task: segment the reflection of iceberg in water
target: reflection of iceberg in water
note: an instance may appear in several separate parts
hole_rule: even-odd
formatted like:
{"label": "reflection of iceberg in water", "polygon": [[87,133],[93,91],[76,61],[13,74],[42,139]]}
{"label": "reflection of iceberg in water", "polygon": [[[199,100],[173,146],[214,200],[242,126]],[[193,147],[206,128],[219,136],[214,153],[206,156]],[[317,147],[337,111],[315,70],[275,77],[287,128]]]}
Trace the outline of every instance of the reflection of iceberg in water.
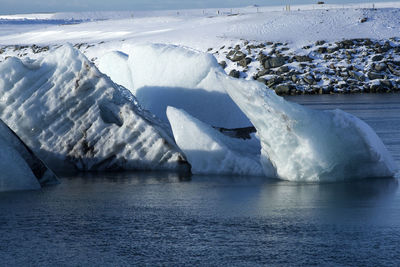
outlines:
{"label": "reflection of iceberg in water", "polygon": [[320,183],[296,183],[286,181],[274,182],[272,180],[263,184],[255,202],[251,208],[260,214],[275,214],[281,218],[282,212],[293,213],[296,219],[292,222],[298,223],[299,221],[312,222],[318,221],[330,224],[335,223],[340,223],[359,222],[363,225],[368,222],[373,224],[375,228],[377,224],[386,224],[389,222],[398,222],[398,214],[388,212],[389,207],[396,209],[399,186],[399,180],[391,178],[380,178],[378,179],[354,180],[350,182]]}
{"label": "reflection of iceberg in water", "polygon": [[[330,181],[374,177],[393,176],[396,168],[395,163],[379,138],[367,124],[355,117],[340,110],[326,112],[314,111],[296,104],[288,102],[257,82],[234,79],[227,76],[210,55],[175,46],[161,45],[150,45],[148,46],[130,47],[126,49],[129,56],[126,60],[133,80],[120,83],[133,84],[132,92],[140,95],[144,105],[162,116],[167,105],[177,107],[205,122],[214,126],[225,126],[216,124],[218,116],[231,127],[243,127],[245,121],[241,118],[234,124],[233,114],[239,114],[229,101],[220,101],[218,109],[208,106],[207,102],[214,103],[212,93],[207,100],[201,99],[201,105],[193,105],[194,101],[190,100],[189,105],[185,105],[188,96],[195,94],[199,88],[225,95],[227,93],[247,116],[256,128],[261,142],[261,159],[266,175],[270,175],[269,166],[271,161],[281,179],[297,181]],[[200,157],[192,158],[192,165],[197,165]],[[105,61],[112,62],[112,57],[108,56]],[[179,93],[179,91],[185,91],[185,97]],[[162,91],[162,97],[156,97]],[[212,152],[208,161],[212,161]],[[118,62],[122,61],[119,55]]]}

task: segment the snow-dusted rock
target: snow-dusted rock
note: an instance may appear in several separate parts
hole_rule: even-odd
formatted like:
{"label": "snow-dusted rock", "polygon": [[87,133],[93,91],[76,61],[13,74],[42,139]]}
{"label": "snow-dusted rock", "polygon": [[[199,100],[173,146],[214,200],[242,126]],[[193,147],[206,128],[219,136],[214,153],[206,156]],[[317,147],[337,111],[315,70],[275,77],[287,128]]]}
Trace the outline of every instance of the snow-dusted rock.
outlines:
{"label": "snow-dusted rock", "polygon": [[229,94],[248,117],[256,128],[261,141],[263,159],[269,159],[276,168],[278,176],[283,179],[295,181],[330,181],[374,177],[394,176],[397,166],[377,135],[367,124],[354,116],[339,110],[323,112],[315,111],[287,101],[280,97],[257,82],[234,80],[221,73],[219,76]]}
{"label": "snow-dusted rock", "polygon": [[184,111],[171,107],[167,107],[167,115],[173,131],[175,140],[180,148],[185,154],[192,167],[193,174],[212,174],[235,175],[243,175],[264,176],[275,177],[275,170],[270,163],[264,174],[260,161],[260,141],[254,136],[250,139],[242,139],[229,137],[221,133],[217,130],[193,117]]}
{"label": "snow-dusted rock", "polygon": [[18,137],[17,135],[0,120],[0,192],[5,191],[40,189],[41,185],[45,185],[59,183],[53,172],[46,167]]}
{"label": "snow-dusted rock", "polygon": [[[216,74],[224,71],[212,55],[177,46],[160,44],[148,44],[146,45],[127,45],[122,50],[130,56],[124,60],[120,52],[108,53],[99,59],[99,69],[116,82],[127,87],[136,97],[141,105],[167,122],[166,112],[167,105],[182,109],[202,121],[210,125],[230,128],[251,126],[251,124],[247,118],[227,94],[224,88],[220,87]],[[129,71],[133,77],[125,77]],[[114,71],[118,69],[123,71]]]}
{"label": "snow-dusted rock", "polygon": [[138,105],[135,98],[125,89],[115,84],[98,70],[84,55],[68,44],[51,52],[45,57],[34,61],[11,58],[0,64],[0,117],[45,162],[54,169],[75,168],[81,170],[113,170],[117,169],[142,170],[152,169],[173,170],[187,169],[188,165],[170,135],[170,131],[168,127]]}

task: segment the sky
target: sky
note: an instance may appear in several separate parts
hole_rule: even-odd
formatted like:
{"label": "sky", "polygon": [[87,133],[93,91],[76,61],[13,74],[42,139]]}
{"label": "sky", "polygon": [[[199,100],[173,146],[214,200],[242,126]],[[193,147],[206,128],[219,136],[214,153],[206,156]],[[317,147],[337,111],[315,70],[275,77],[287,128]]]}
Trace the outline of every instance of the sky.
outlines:
{"label": "sky", "polygon": [[[58,0],[0,0],[0,14],[38,13],[43,12],[97,11],[117,11],[154,10],[177,9],[200,8],[233,7],[247,6],[256,4],[261,6],[276,5],[285,5],[286,3],[297,4],[314,4],[318,1],[306,0],[66,0],[62,1]],[[389,0],[325,0],[325,3],[334,4],[368,2],[384,2]],[[391,0],[396,2],[400,0]]]}

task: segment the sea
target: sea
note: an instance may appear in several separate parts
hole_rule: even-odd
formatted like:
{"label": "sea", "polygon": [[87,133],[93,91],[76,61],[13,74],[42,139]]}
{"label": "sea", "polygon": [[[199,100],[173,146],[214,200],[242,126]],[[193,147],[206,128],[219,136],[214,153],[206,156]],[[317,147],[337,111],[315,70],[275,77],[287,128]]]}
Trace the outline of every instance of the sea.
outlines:
{"label": "sea", "polygon": [[[190,176],[173,173],[127,172],[119,173],[60,174],[61,184],[44,188],[38,191],[28,191],[0,193],[0,266],[243,266],[400,266],[400,194],[398,178],[387,178],[331,183],[299,183],[268,179],[262,177]],[[392,154],[396,162],[400,165],[400,94],[359,94],[355,95],[333,95],[295,96],[286,98],[317,110],[343,109],[363,119],[374,128]]]}

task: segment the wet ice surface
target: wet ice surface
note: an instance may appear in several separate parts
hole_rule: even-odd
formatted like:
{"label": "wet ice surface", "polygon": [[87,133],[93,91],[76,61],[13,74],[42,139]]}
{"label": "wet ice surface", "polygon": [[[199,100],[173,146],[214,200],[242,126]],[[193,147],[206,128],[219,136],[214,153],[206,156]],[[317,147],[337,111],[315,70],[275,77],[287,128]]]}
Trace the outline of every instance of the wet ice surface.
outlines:
{"label": "wet ice surface", "polygon": [[[206,176],[180,177],[176,174],[156,173],[108,173],[87,175],[61,175],[62,184],[36,191],[0,193],[0,258],[3,265],[159,265],[245,265],[252,266],[261,264],[286,265],[362,266],[398,265],[400,261],[400,193],[397,179],[383,179],[356,181],[347,183],[297,183],[248,177]],[[400,140],[399,95],[357,95],[349,96],[298,97],[292,100],[317,108],[329,109],[337,106],[364,119],[375,129],[399,164],[400,158]]]}

